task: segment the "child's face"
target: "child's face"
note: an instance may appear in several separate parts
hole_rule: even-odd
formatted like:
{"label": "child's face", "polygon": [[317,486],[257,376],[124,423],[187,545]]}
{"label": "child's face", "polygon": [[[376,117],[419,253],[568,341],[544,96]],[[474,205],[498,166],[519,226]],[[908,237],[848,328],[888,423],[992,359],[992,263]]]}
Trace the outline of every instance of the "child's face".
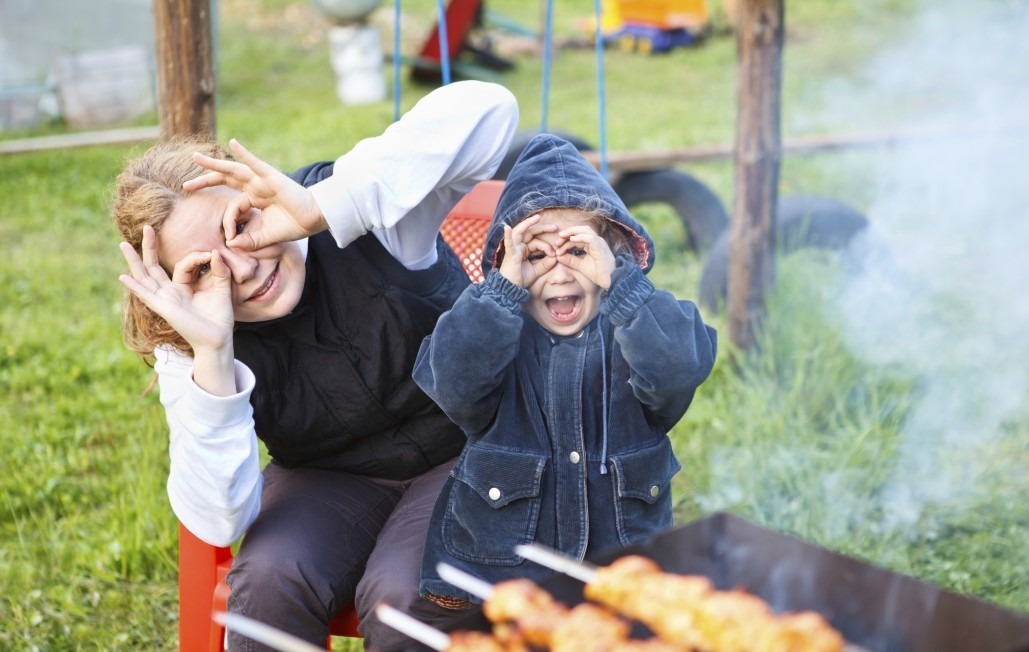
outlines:
{"label": "child's face", "polygon": [[[560,258],[553,267],[536,278],[527,288],[531,295],[524,308],[543,328],[557,335],[572,335],[581,331],[599,312],[600,300],[603,289],[580,271],[560,262]],[[590,218],[573,209],[549,209],[540,213],[541,217],[540,224],[549,224],[558,227],[554,232],[541,233],[535,237],[544,241],[556,250],[566,246],[569,242],[557,233],[572,226],[587,226],[591,224]],[[584,250],[572,247],[567,253],[580,258],[588,253]],[[538,252],[529,255],[542,255]]]}

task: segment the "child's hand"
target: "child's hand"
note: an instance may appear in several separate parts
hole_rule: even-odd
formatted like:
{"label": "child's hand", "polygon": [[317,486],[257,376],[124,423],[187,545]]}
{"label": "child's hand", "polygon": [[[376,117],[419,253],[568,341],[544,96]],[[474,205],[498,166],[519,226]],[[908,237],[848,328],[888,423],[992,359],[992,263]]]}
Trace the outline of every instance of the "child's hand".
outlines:
{"label": "child's hand", "polygon": [[540,276],[553,268],[557,260],[557,253],[551,245],[537,236],[544,233],[557,231],[556,225],[540,225],[540,215],[532,215],[512,227],[504,225],[504,256],[499,271],[509,282],[526,289]]}
{"label": "child's hand", "polygon": [[608,290],[611,284],[611,276],[616,264],[615,258],[606,241],[589,226],[579,225],[562,230],[558,235],[563,241],[557,252],[557,260],[568,268],[578,271],[601,288]]}
{"label": "child's hand", "polygon": [[[230,204],[223,219],[223,226],[228,246],[248,251],[256,250],[276,243],[296,240],[316,234],[328,228],[324,217],[311,192],[254,155],[233,139],[229,145],[240,161],[231,161],[216,159],[197,153],[192,157],[196,163],[210,171],[183,184],[185,191],[193,192],[204,188],[224,185],[239,191],[240,195]],[[259,227],[241,231],[241,221],[254,207],[263,213]]]}
{"label": "child's hand", "polygon": [[144,226],[141,258],[129,243],[121,243],[120,248],[129,268],[130,275],[122,275],[118,278],[124,286],[151,310],[159,315],[196,350],[219,350],[231,344],[234,322],[231,275],[217,251],[191,253],[178,262],[170,278],[158,262],[157,236],[152,227]]}

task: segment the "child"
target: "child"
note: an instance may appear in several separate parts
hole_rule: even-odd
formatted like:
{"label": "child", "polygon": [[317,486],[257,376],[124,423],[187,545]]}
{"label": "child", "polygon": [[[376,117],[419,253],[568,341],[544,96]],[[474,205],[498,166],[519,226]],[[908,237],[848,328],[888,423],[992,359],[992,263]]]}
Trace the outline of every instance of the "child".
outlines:
{"label": "child", "polygon": [[466,434],[468,441],[437,502],[429,528],[422,568],[421,593],[443,605],[457,606],[476,598],[440,579],[436,567],[441,560],[492,583],[516,577],[538,579],[550,572],[515,555],[515,545],[536,541],[580,559],[591,552],[632,543],[672,525],[670,482],[679,467],[666,432],[685,414],[697,388],[711,372],[716,352],[716,332],[703,323],[695,305],[654,288],[645,275],[654,262],[653,242],[610,187],[571,144],[546,133],[530,140],[509,175],[490,228],[483,256],[484,283],[468,287],[423,342],[415,363],[414,380]]}

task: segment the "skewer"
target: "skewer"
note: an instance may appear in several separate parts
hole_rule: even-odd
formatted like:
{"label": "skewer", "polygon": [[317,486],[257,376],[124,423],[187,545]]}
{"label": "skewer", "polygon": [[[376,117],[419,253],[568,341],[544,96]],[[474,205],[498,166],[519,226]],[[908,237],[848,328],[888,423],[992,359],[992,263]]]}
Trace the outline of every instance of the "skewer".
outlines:
{"label": "skewer", "polygon": [[324,648],[317,647],[299,638],[268,625],[241,615],[222,612],[213,612],[212,619],[217,623],[231,630],[282,652],[324,652]]}
{"label": "skewer", "polygon": [[444,562],[437,563],[437,570],[441,579],[483,600],[487,600],[494,594],[494,587],[490,584],[470,574]]}
{"label": "skewer", "polygon": [[376,615],[384,623],[415,640],[439,652],[526,652],[523,646],[510,646],[487,633],[467,630],[454,631],[449,635],[417,620],[381,602],[376,608]]}
{"label": "skewer", "polygon": [[375,609],[376,616],[385,624],[397,630],[415,640],[440,652],[450,649],[451,644],[450,636],[384,603],[379,603]]}
{"label": "skewer", "polygon": [[520,544],[515,547],[516,554],[533,562],[579,580],[585,583],[593,582],[597,572],[596,566],[591,564],[560,553],[536,543]]}

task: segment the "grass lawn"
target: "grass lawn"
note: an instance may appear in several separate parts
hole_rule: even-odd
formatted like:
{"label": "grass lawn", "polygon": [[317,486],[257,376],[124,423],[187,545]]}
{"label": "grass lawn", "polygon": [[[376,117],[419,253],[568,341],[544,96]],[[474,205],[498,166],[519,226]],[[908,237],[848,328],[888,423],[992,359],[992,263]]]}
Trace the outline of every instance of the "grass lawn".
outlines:
{"label": "grass lawn", "polygon": [[[833,196],[867,215],[881,245],[874,260],[807,250],[781,259],[756,351],[733,352],[722,315],[704,314],[721,332],[720,362],[672,436],[684,470],[675,478],[678,523],[721,510],[1008,608],[1029,611],[1029,347],[1029,316],[1021,289],[1027,270],[1029,192],[1020,176],[1025,129],[1029,73],[1010,62],[1029,60],[1017,29],[1029,19],[1026,3],[789,0],[781,120],[784,138],[920,127],[951,136],[895,146],[784,156],[781,193]],[[176,530],[164,491],[167,433],[156,392],[144,395],[152,372],[121,345],[118,243],[106,209],[114,176],[140,145],[97,147],[0,156],[0,602],[0,648],[12,650],[98,650],[177,649]],[[301,0],[224,0],[218,4],[218,139],[236,138],[282,169],[337,155],[392,121],[393,103],[344,107],[335,97],[321,17]],[[608,145],[612,152],[732,142],[735,112],[735,44],[717,2],[715,30],[700,46],[651,57],[609,50],[605,58]],[[548,126],[598,142],[594,52],[565,48],[554,59]],[[636,212],[659,241],[654,281],[683,298],[695,298],[705,256],[686,250],[679,216],[663,205],[642,205]],[[541,62],[529,55],[515,55],[516,68],[497,79],[520,97],[523,129],[539,125]],[[706,183],[731,207],[733,174],[730,160],[681,167]],[[557,2],[556,33],[569,37],[592,11],[592,1]],[[497,0],[489,8],[535,28],[540,16],[538,3]],[[411,3],[404,36],[415,44],[430,25],[431,3]],[[401,103],[407,108],[428,90],[405,80]]]}

